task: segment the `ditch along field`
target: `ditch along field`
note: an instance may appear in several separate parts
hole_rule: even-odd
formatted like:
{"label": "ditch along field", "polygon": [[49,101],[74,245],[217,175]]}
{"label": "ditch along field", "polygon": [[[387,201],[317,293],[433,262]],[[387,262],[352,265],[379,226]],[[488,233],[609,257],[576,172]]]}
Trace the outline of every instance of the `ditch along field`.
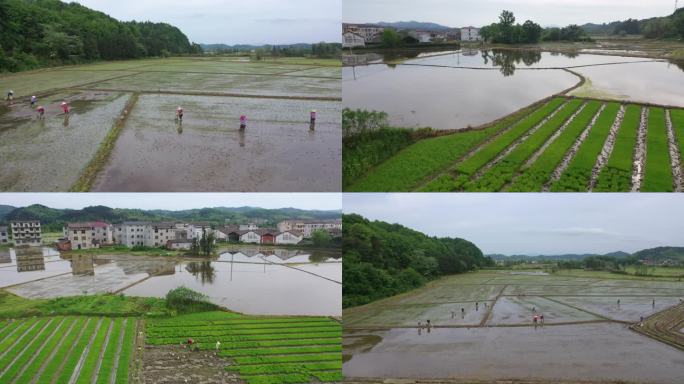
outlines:
{"label": "ditch along field", "polygon": [[528,192],[550,191],[557,192],[625,192],[634,191],[657,192],[684,191],[684,164],[682,158],[684,151],[684,109],[594,99],[557,96],[542,101],[479,129],[460,132],[422,140],[406,148],[375,168],[346,190],[353,191],[491,192],[495,191]]}
{"label": "ditch along field", "polygon": [[[436,382],[492,382],[505,379],[509,382],[584,383],[671,383],[681,376],[681,365],[684,361],[684,283],[675,278],[649,279],[623,279],[618,275],[604,276],[572,270],[563,275],[547,275],[521,271],[483,271],[439,279],[417,290],[344,311],[343,357],[345,382],[367,382],[379,377],[417,380],[432,379]],[[534,326],[532,319],[535,314],[544,314],[544,325]],[[418,322],[425,323],[428,318],[433,324],[431,331],[418,327]]]}
{"label": "ditch along field", "polygon": [[[223,190],[228,191],[279,190],[335,191],[340,189],[339,163],[341,158],[341,64],[338,60],[294,59],[285,58],[271,61],[218,58],[175,58],[101,63],[34,71],[0,76],[0,89],[15,91],[14,102],[0,101],[0,158],[4,159],[0,173],[0,191],[164,191]],[[38,96],[38,104],[46,107],[46,118],[40,121],[28,102],[31,95]],[[315,130],[310,130],[308,113],[312,110],[318,110]],[[182,124],[175,121],[175,109],[183,105],[185,115]],[[239,118],[242,114],[248,117],[247,131],[239,132]],[[68,101],[72,108],[69,117],[61,113],[61,101]]]}
{"label": "ditch along field", "polygon": [[[164,347],[171,347],[181,351],[184,345],[190,337],[201,351],[211,352],[227,360],[224,369],[237,375],[240,379],[249,384],[303,383],[318,382],[341,382],[341,325],[335,320],[324,317],[299,317],[249,316],[224,312],[211,312],[176,317],[172,319],[147,319],[146,330],[146,342],[149,350],[151,346]],[[156,373],[145,368],[145,376],[159,377]],[[220,341],[220,349],[216,350],[216,341]],[[163,370],[158,375],[166,375]]]}
{"label": "ditch along field", "polygon": [[37,317],[26,319],[0,321],[0,382],[21,384],[26,383],[64,384],[69,383],[128,383],[133,359],[137,320],[133,318],[79,317]]}

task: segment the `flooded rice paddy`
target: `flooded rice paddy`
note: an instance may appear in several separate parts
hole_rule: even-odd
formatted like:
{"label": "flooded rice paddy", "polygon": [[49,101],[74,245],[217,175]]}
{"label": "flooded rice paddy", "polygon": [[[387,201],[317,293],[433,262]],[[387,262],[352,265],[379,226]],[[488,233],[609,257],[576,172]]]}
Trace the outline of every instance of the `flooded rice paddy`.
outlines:
{"label": "flooded rice paddy", "polygon": [[[268,100],[204,96],[156,95],[142,95],[131,113],[125,130],[117,142],[108,164],[93,188],[97,191],[300,191],[334,191],[340,189],[341,128],[339,103],[326,101]],[[186,112],[182,124],[176,124],[171,117],[178,105],[183,105]],[[314,131],[310,130],[308,118],[310,109],[317,109],[317,123]],[[239,120],[242,113],[248,117],[248,126],[243,132],[239,128]]]}
{"label": "flooded rice paddy", "polygon": [[[101,141],[105,138],[114,122],[119,116],[130,95],[114,92],[71,92],[57,94],[40,99],[40,104],[46,107],[46,117],[41,120],[30,108],[28,104],[15,106],[0,114],[0,157],[3,163],[0,172],[0,190],[11,191],[66,191],[75,183],[83,169],[96,152]],[[70,116],[63,115],[59,104],[64,100],[70,101],[72,109]]]}
{"label": "flooded rice paddy", "polygon": [[[649,383],[674,383],[684,365],[684,356],[678,349],[631,331],[628,326],[677,304],[684,298],[684,283],[677,281],[656,281],[609,279],[501,272],[481,272],[444,278],[409,293],[344,311],[344,375],[348,378],[391,378],[434,379],[451,378],[489,380],[503,379],[568,380],[622,380]],[[543,313],[546,325],[535,327],[531,317]],[[418,327],[418,322],[425,324],[429,318],[434,327],[429,330]]]}
{"label": "flooded rice paddy", "polygon": [[207,294],[212,302],[237,312],[259,315],[306,315],[339,316],[341,305],[341,287],[342,269],[339,255],[332,252],[322,254],[291,250],[257,250],[250,248],[223,253],[215,260],[174,259],[128,255],[74,255],[72,260],[63,259],[55,252],[45,248],[13,251],[0,258],[0,287],[18,295],[31,298],[46,298],[103,293],[120,293],[131,296],[164,297],[169,290],[182,286]]}
{"label": "flooded rice paddy", "polygon": [[680,84],[684,84],[684,67],[666,62],[641,58],[588,54],[562,54],[534,51],[487,50],[460,50],[458,51],[421,54],[417,52],[405,53],[392,57],[385,55],[384,61],[394,64],[383,64],[383,57],[371,54],[367,60],[363,57],[345,58],[346,63],[369,63],[373,65],[348,66],[343,69],[343,102],[345,107],[384,111],[388,113],[391,125],[410,128],[431,127],[435,129],[458,129],[485,124],[507,115],[536,101],[567,90],[580,83],[580,78],[564,69],[570,69],[586,77],[586,84],[571,94],[641,102],[684,106],[684,97],[678,90]]}
{"label": "flooded rice paddy", "polygon": [[[82,185],[81,174],[92,159],[117,119],[132,114],[129,119],[120,120],[122,128],[113,153],[100,157],[89,172],[99,172],[100,177],[94,189],[109,191],[204,191],[211,190],[240,191],[340,191],[341,129],[341,68],[334,61],[292,60],[256,62],[233,59],[174,58],[162,60],[146,60],[91,64],[0,76],[0,89],[14,89],[15,101],[0,106],[0,156],[3,160],[3,168],[0,172],[0,191],[66,191],[75,185]],[[45,120],[38,121],[27,100],[35,93],[47,110]],[[57,107],[65,99],[72,104],[72,114],[67,123]],[[185,117],[182,127],[174,123],[175,109],[183,105]],[[239,131],[239,116],[245,114],[248,119],[248,129],[243,135]],[[314,131],[309,130],[309,113],[312,109],[317,111],[317,123]],[[132,111],[122,111],[128,100],[140,96]]]}

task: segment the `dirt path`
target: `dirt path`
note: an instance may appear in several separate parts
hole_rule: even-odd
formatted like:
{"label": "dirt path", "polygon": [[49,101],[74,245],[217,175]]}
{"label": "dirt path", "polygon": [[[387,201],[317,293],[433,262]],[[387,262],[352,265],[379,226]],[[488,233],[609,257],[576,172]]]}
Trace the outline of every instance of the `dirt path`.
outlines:
{"label": "dirt path", "polygon": [[517,139],[503,151],[492,160],[475,173],[471,179],[472,181],[480,178],[488,171],[514,150],[523,142],[535,133],[561,110],[567,105],[570,99],[568,99],[558,107],[558,108],[548,115],[545,118],[519,138]]}
{"label": "dirt path", "polygon": [[[17,381],[25,372],[43,350],[45,346],[55,335],[59,331],[66,320],[66,318],[62,318],[62,320],[54,329],[50,335],[42,339],[42,345],[35,351],[33,356],[26,362],[24,366],[16,375],[11,383],[16,383]],[[34,377],[38,376],[34,373]]]}
{"label": "dirt path", "polygon": [[666,110],[665,115],[666,126],[669,145],[669,150],[673,177],[674,191],[677,192],[684,192],[684,179],[681,159],[681,155],[677,142],[676,136],[671,119],[670,110]]}
{"label": "dirt path", "polygon": [[42,375],[47,366],[49,362],[51,362],[57,353],[60,349],[65,340],[67,335],[71,333],[77,322],[77,320],[74,320],[67,330],[62,333],[60,340],[51,353],[42,363],[41,365],[35,373],[33,378],[29,384],[35,384],[40,376]]}
{"label": "dirt path", "polygon": [[635,148],[633,160],[632,185],[631,192],[639,192],[643,181],[643,175],[646,158],[647,145],[646,142],[648,118],[648,109],[642,106],[640,124],[637,137],[637,144]]}
{"label": "dirt path", "polygon": [[123,345],[126,326],[129,319],[125,318],[120,329],[117,348],[114,358],[114,362],[111,373],[110,380],[109,379],[110,384],[114,384],[116,381],[116,375],[120,361],[120,356]]}
{"label": "dirt path", "polygon": [[103,318],[100,318],[98,323],[95,329],[90,337],[90,339],[86,347],[82,352],[78,362],[70,379],[68,384],[74,384],[79,375],[85,359],[92,345],[101,326],[102,326]]}
{"label": "dirt path", "polygon": [[194,352],[177,345],[169,346],[145,346],[142,363],[144,374],[143,383],[155,384],[159,383],[170,384],[193,383],[199,384],[242,383],[237,374],[226,371],[225,367],[230,365],[230,361],[220,357],[213,351],[200,351]]}
{"label": "dirt path", "polygon": [[482,327],[486,326],[489,321],[490,320],[493,313],[493,310],[496,304],[499,299],[503,294],[508,285],[506,285],[502,287],[502,288],[491,304],[488,308],[487,312],[482,320],[478,326]]}
{"label": "dirt path", "polygon": [[593,168],[588,190],[590,193],[595,188],[600,174],[604,167],[607,163],[613,150],[618,132],[622,124],[626,108],[624,104],[622,104],[619,109],[614,122],[611,128],[608,136]]}
{"label": "dirt path", "polygon": [[554,171],[549,181],[546,182],[542,190],[544,192],[548,192],[552,184],[560,179],[563,173],[568,167],[578,151],[580,147],[584,142],[600,116],[606,108],[606,104],[604,103],[578,138],[561,162]]}
{"label": "dirt path", "polygon": [[114,321],[111,319],[109,319],[109,325],[105,339],[103,345],[101,346],[95,370],[94,369],[93,375],[91,379],[91,384],[96,384],[98,378],[102,363],[103,356],[110,340],[111,333],[114,326]]}
{"label": "dirt path", "polygon": [[[66,363],[66,359],[64,359],[58,368],[55,372],[53,379],[50,384],[55,384],[56,381],[59,377]],[[78,340],[82,337],[85,330],[92,320],[92,319],[89,318],[83,325],[78,335],[77,336],[76,340]],[[69,356],[72,352],[74,350],[75,346],[78,343],[73,343],[69,348],[69,349],[64,356]]]}

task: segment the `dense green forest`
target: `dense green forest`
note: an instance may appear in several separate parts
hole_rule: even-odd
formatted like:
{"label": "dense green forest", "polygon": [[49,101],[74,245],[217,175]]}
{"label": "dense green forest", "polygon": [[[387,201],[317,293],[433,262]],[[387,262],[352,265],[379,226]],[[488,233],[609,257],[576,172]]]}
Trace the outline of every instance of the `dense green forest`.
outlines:
{"label": "dense green forest", "polygon": [[488,25],[481,28],[480,33],[481,37],[486,41],[501,44],[533,44],[542,41],[587,41],[591,40],[588,34],[582,28],[577,25],[571,25],[561,28],[543,28],[538,24],[530,20],[526,20],[523,24],[516,24],[516,19],[512,11],[503,10],[499,17],[499,22]]}
{"label": "dense green forest", "polygon": [[280,221],[288,219],[334,219],[340,217],[340,211],[311,211],[292,208],[268,209],[249,207],[228,208],[222,207],[175,211],[163,210],[122,209],[99,206],[87,207],[79,210],[69,209],[56,209],[37,204],[26,207],[13,209],[0,218],[0,223],[6,223],[12,220],[39,220],[45,232],[60,231],[66,222],[87,221],[96,221],[100,220],[112,223],[119,223],[125,221],[196,221],[208,222],[215,226],[243,223],[251,221],[259,221],[262,226],[274,226]]}
{"label": "dense green forest", "polygon": [[103,60],[129,59],[153,56],[167,56],[173,54],[201,53],[201,47],[196,44],[191,44],[186,36],[176,27],[163,23],[139,22],[121,22],[105,14],[74,3],[67,3],[57,0],[0,0],[0,72],[14,72],[49,66],[80,63]]}
{"label": "dense green forest", "polygon": [[479,248],[469,241],[458,238],[443,238],[431,237],[400,225],[377,221],[370,221],[359,215],[343,215],[343,276],[344,280],[343,293],[343,307],[362,305],[381,298],[398,294],[421,286],[431,279],[444,275],[455,274],[475,270],[481,267],[494,265],[494,261],[484,256]]}
{"label": "dense green forest", "polygon": [[664,17],[659,17],[639,20],[637,19],[630,19],[601,24],[586,24],[581,27],[590,34],[619,35],[642,35],[647,38],[684,38],[684,8],[680,8],[671,15]]}

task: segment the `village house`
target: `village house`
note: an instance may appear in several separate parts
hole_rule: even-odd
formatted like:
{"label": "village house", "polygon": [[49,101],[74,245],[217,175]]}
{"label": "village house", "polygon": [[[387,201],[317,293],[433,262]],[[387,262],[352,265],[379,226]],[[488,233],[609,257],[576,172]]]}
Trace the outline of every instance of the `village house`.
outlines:
{"label": "village house", "polygon": [[26,221],[14,221],[10,222],[10,226],[14,245],[17,246],[25,245],[32,246],[38,246],[42,245],[42,234],[40,222],[35,220],[28,220]]}
{"label": "village house", "polygon": [[9,231],[8,226],[0,226],[0,244],[5,244],[9,243]]}
{"label": "village house", "polygon": [[115,242],[130,248],[137,246],[144,246],[145,238],[145,230],[149,223],[137,221],[130,221],[115,225],[114,236]]}
{"label": "village house", "polygon": [[238,226],[238,230],[243,231],[254,231],[259,230],[259,226],[257,224],[253,223],[250,223],[246,224],[241,224]]}
{"label": "village house", "polygon": [[342,34],[343,39],[342,46],[344,48],[348,48],[365,47],[365,39],[360,35],[354,32],[346,32]]}
{"label": "village house", "polygon": [[176,239],[172,240],[168,240],[166,243],[166,248],[172,250],[189,250],[192,248],[193,242],[192,240],[179,240]]}
{"label": "village house", "polygon": [[464,41],[480,41],[481,37],[479,33],[480,29],[472,26],[467,26],[469,27],[465,27],[461,28],[461,40]]}
{"label": "village house", "polygon": [[260,244],[261,240],[261,234],[256,231],[251,230],[249,231],[245,231],[240,234],[240,242],[244,243],[259,244]]}
{"label": "village house", "polygon": [[298,232],[293,230],[288,231],[280,232],[276,235],[275,242],[277,244],[290,245],[294,245],[300,243],[303,239],[302,234]]}
{"label": "village house", "polygon": [[158,247],[165,246],[169,240],[176,240],[176,232],[175,223],[165,223],[150,223],[145,229],[144,245],[148,247]]}
{"label": "village house", "polygon": [[83,223],[68,223],[64,230],[64,236],[71,244],[71,249],[84,249],[97,248],[103,245],[113,244],[113,228],[110,224],[103,222],[85,222]]}
{"label": "village house", "polygon": [[268,229],[264,229],[259,231],[261,237],[260,242],[261,244],[268,245],[272,245],[276,243],[276,237],[278,233],[277,231]]}

